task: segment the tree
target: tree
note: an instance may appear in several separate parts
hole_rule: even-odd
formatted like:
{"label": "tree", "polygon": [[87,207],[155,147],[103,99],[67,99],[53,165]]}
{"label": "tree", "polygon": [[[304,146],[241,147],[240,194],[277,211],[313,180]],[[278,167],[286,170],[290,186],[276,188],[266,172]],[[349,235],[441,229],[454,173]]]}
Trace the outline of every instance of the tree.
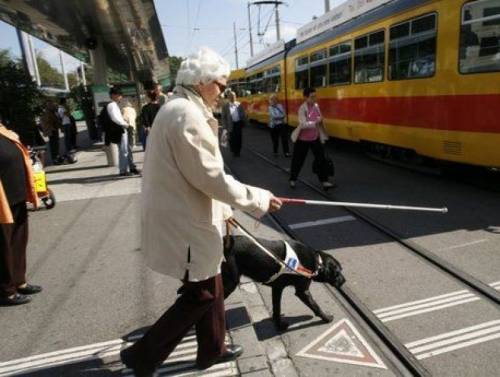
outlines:
{"label": "tree", "polygon": [[41,113],[43,97],[36,84],[31,77],[18,62],[12,60],[0,63],[0,117],[3,123],[18,133],[25,144],[34,145],[36,128],[35,117]]}
{"label": "tree", "polygon": [[10,54],[10,50],[8,49],[0,49],[0,67],[2,67],[13,61]]}
{"label": "tree", "polygon": [[63,88],[64,86],[64,78],[63,74],[53,67],[50,64],[41,54],[36,54],[36,61],[38,65],[38,71],[40,75],[40,81],[43,86],[48,86],[58,88],[56,87]]}
{"label": "tree", "polygon": [[184,59],[181,57],[173,56],[171,56],[168,58],[170,70],[170,77],[172,78],[172,82],[175,82],[175,79],[177,75],[178,70],[180,66],[180,65]]}

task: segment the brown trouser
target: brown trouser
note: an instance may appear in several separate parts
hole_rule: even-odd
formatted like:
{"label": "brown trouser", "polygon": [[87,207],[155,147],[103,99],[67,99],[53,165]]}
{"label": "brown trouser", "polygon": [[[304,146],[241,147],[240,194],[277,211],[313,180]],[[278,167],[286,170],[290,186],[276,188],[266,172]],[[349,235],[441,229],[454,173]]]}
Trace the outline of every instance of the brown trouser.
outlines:
{"label": "brown trouser", "polygon": [[14,220],[14,224],[0,224],[0,297],[5,298],[16,293],[17,287],[26,282],[26,252],[28,237],[28,220],[26,203],[24,202],[10,206]]}
{"label": "brown trouser", "polygon": [[217,358],[226,351],[224,342],[225,332],[224,292],[221,275],[219,274],[214,277],[198,282],[184,282],[183,292],[176,301],[146,333],[143,337],[130,348],[134,365],[158,366],[166,359],[192,327],[195,325],[198,346],[196,364],[202,368],[207,368],[216,362]]}

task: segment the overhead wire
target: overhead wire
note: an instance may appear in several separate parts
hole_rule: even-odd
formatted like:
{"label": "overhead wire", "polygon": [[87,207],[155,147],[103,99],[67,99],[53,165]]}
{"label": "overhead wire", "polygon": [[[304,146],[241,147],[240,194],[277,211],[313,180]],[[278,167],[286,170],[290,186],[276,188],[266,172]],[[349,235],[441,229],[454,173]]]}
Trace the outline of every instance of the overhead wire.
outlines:
{"label": "overhead wire", "polygon": [[194,22],[192,30],[190,32],[190,36],[189,41],[188,48],[190,51],[192,43],[195,36],[196,31],[198,31],[197,25],[198,21],[199,14],[202,0],[198,0],[198,3],[197,10],[196,10]]}

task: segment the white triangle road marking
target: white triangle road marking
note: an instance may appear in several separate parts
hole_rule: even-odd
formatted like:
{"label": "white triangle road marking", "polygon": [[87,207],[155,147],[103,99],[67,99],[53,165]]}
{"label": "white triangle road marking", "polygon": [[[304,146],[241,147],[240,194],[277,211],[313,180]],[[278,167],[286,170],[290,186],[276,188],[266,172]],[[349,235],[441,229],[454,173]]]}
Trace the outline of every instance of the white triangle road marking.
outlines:
{"label": "white triangle road marking", "polygon": [[306,346],[296,354],[297,356],[349,364],[371,367],[386,369],[387,368],[381,359],[374,351],[352,323],[346,317],[336,323],[315,340]]}

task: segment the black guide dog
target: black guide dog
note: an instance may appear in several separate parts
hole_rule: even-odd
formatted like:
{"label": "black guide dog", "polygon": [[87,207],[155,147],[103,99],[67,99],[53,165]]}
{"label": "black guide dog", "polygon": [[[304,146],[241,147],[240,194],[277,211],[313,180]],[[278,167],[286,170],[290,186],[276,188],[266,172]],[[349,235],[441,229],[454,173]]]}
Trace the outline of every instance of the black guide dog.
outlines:
{"label": "black guide dog", "polygon": [[[241,275],[246,276],[257,282],[264,283],[272,288],[273,321],[278,331],[284,331],[288,328],[289,324],[281,318],[281,301],[283,289],[288,286],[294,286],[296,296],[319,317],[326,322],[333,321],[333,316],[322,311],[310,293],[309,288],[312,281],[327,283],[339,289],[345,281],[341,271],[342,267],[336,259],[324,252],[315,250],[299,242],[291,240],[286,241],[294,250],[302,266],[313,272],[318,272],[312,279],[295,274],[283,273],[276,280],[269,282],[270,278],[280,270],[281,266],[274,260],[260,249],[254,243],[244,236],[229,236],[229,241],[226,236],[224,240],[224,252],[225,260],[221,267],[225,299],[234,291],[239,283]],[[286,247],[283,241],[276,241],[257,239],[263,246],[281,260],[285,260]]]}

